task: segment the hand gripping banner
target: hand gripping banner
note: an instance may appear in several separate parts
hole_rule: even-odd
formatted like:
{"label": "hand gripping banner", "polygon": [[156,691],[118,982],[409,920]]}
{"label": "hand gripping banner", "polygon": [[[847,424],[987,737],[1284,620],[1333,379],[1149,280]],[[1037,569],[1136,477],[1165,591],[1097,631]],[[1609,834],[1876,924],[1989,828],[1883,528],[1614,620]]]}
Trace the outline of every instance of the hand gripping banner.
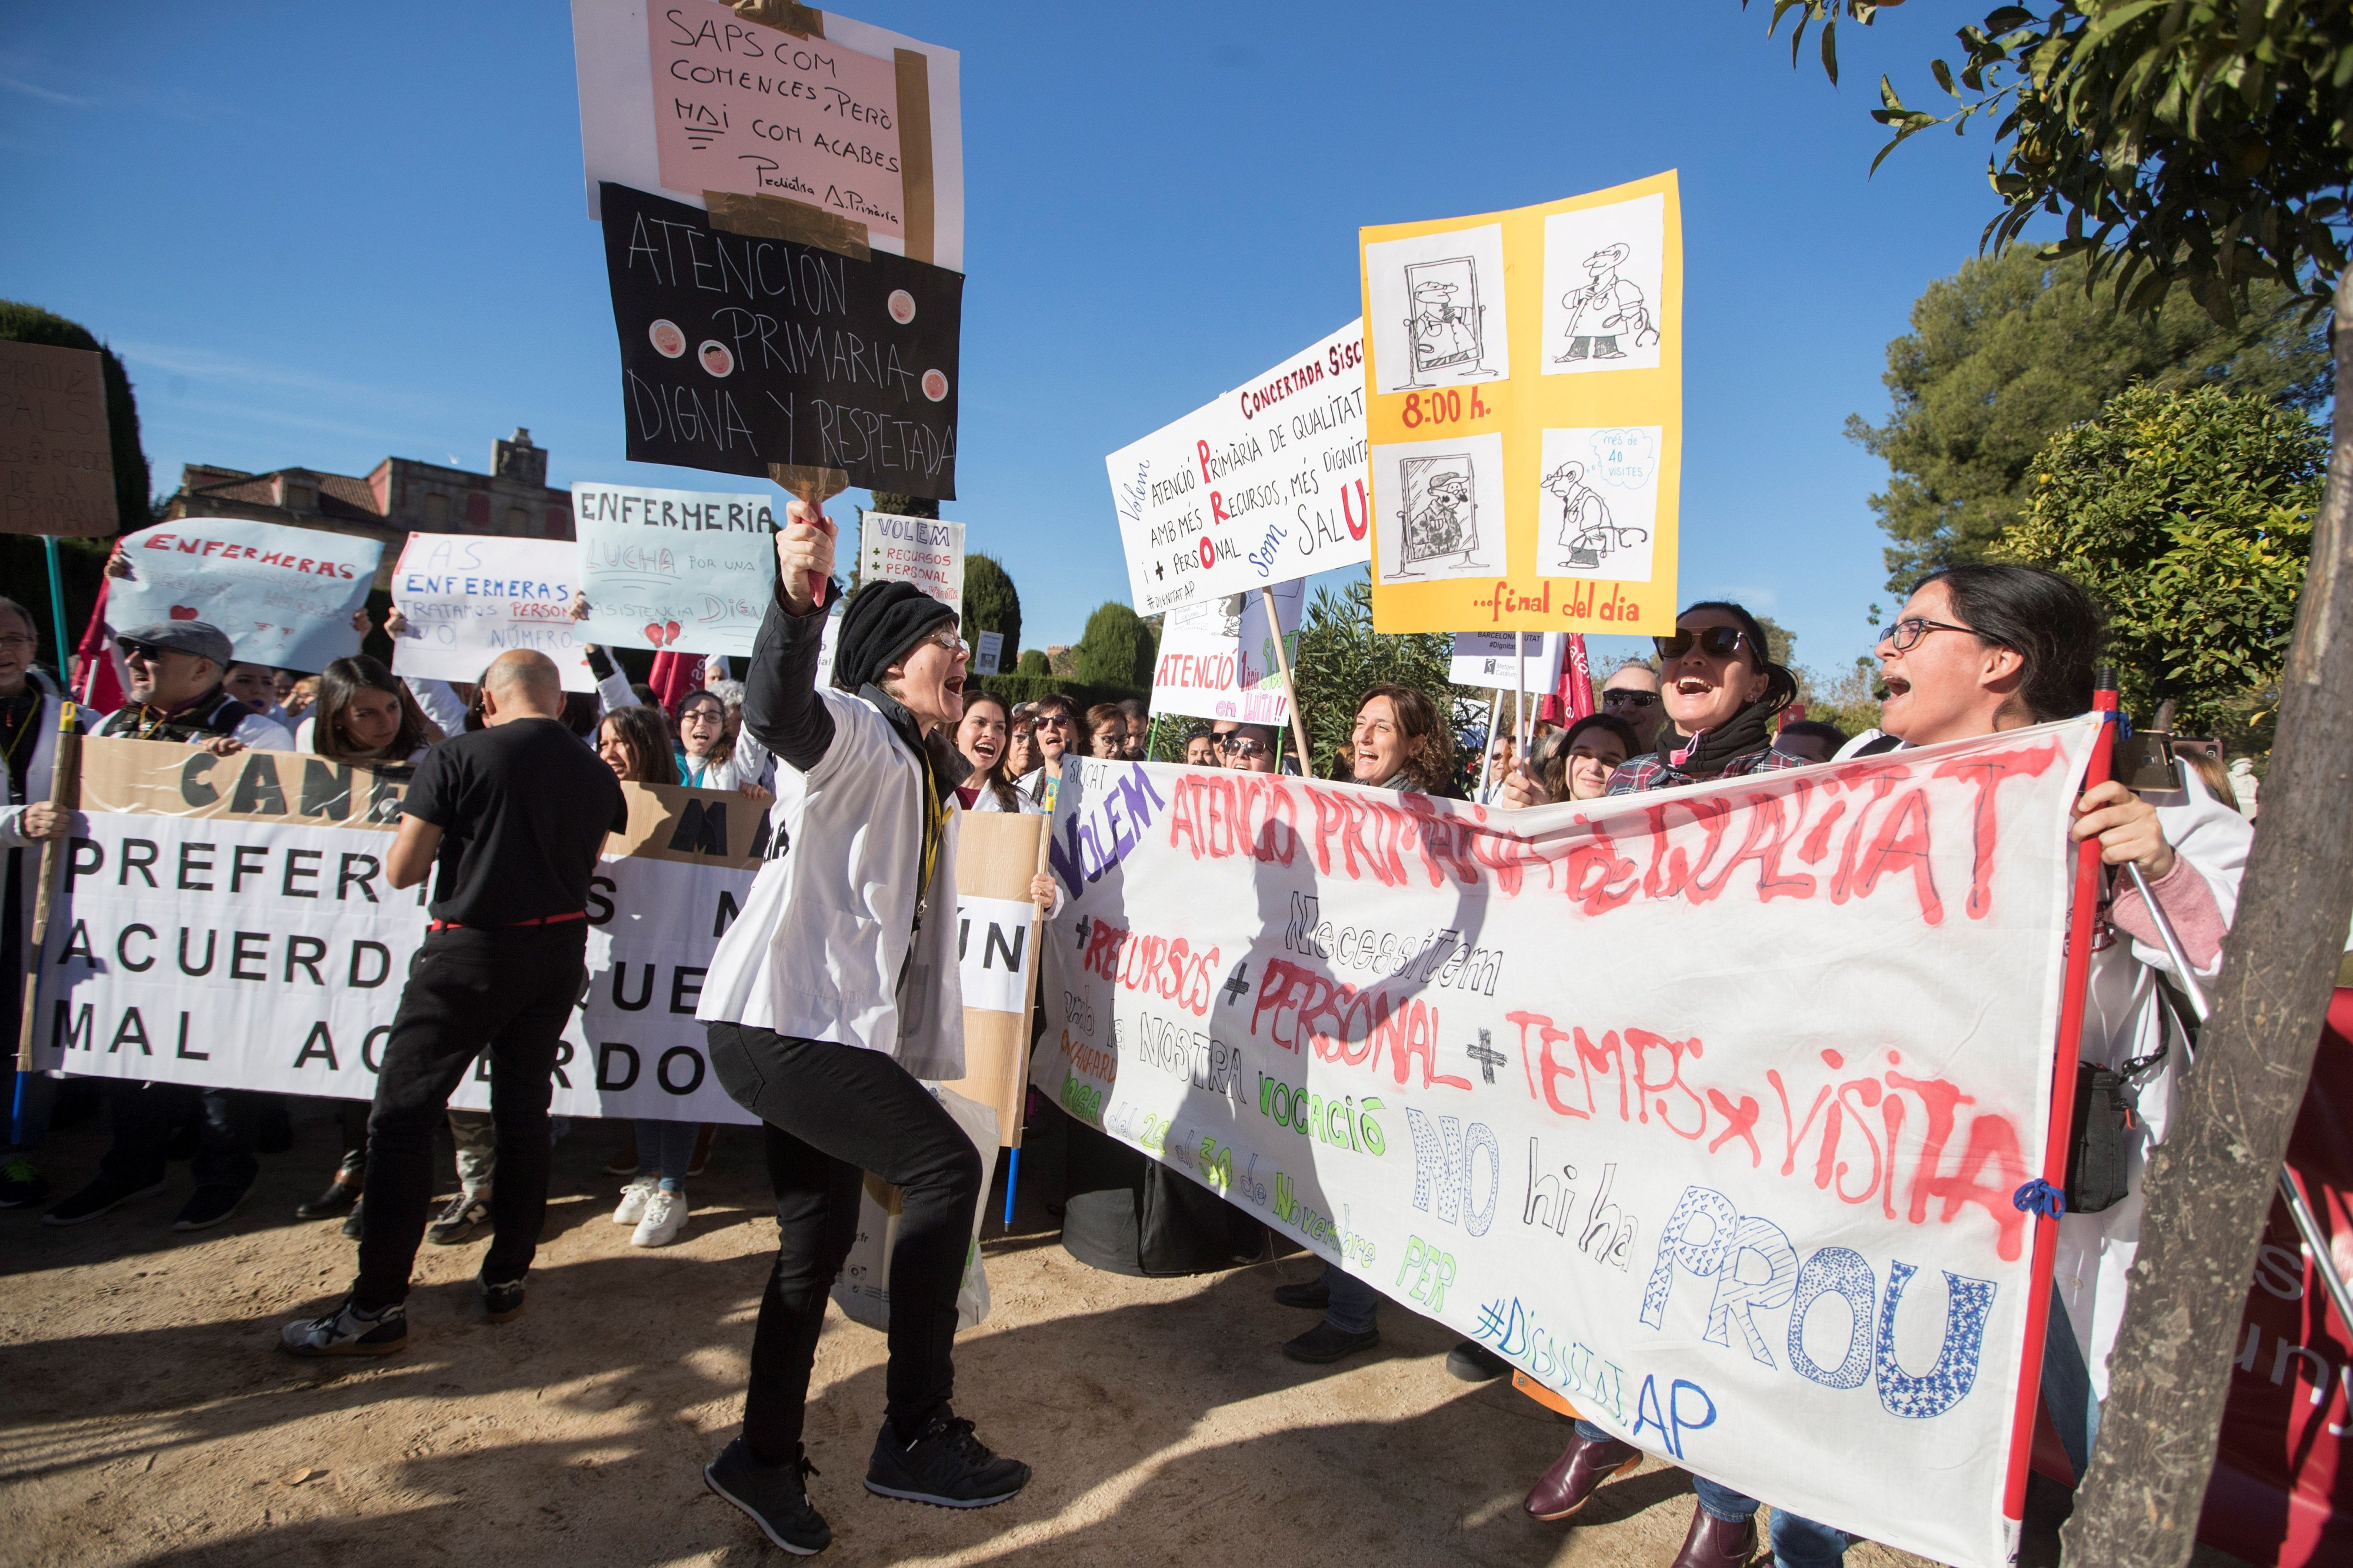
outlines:
{"label": "hand gripping banner", "polygon": [[1087,760],[1058,800],[1050,859],[1069,900],[1049,931],[1048,1021],[1032,1079],[1073,1113],[1193,1177],[1405,1304],[1488,1345],[1609,1429],[1677,1464],[1800,1514],[1964,1568],[2006,1561],[2002,1483],[2031,1291],[2031,1217],[2012,1198],[2042,1168],[2069,892],[2068,814],[2095,729],[2086,719],[1860,761],[1516,813],[1297,778]]}

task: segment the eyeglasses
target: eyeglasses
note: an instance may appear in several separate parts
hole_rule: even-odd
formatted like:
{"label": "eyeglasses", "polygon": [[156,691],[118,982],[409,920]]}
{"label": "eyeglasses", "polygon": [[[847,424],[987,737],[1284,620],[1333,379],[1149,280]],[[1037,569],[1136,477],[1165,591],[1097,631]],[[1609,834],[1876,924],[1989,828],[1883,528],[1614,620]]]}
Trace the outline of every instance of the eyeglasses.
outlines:
{"label": "eyeglasses", "polygon": [[1605,705],[1623,705],[1644,709],[1656,704],[1661,700],[1658,692],[1633,689],[1617,689],[1604,691],[1602,695]]}
{"label": "eyeglasses", "polygon": [[944,628],[925,637],[922,641],[940,647],[952,653],[969,653],[970,647],[955,628]]}
{"label": "eyeglasses", "polygon": [[1654,644],[1662,658],[1678,658],[1690,652],[1695,645],[1707,658],[1729,658],[1735,656],[1746,642],[1746,633],[1737,627],[1712,626],[1694,631],[1680,629],[1669,636],[1653,637]]}
{"label": "eyeglasses", "polygon": [[1048,713],[1039,717],[1033,721],[1036,729],[1053,728],[1066,730],[1071,727],[1071,720],[1067,715],[1060,713]]}
{"label": "eyeglasses", "polygon": [[117,646],[125,659],[137,658],[150,662],[154,661],[172,650],[154,644],[122,639],[118,641]]}
{"label": "eyeglasses", "polygon": [[1917,645],[1930,632],[1942,629],[1978,635],[1974,628],[1917,616],[1899,619],[1888,628],[1883,639],[1898,653],[1906,652]]}

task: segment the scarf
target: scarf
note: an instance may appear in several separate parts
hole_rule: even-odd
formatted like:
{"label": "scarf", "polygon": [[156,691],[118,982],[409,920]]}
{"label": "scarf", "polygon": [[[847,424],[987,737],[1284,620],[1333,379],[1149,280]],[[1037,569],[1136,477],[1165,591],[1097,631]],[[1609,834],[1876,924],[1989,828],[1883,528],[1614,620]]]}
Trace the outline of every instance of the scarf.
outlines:
{"label": "scarf", "polygon": [[1750,702],[1722,725],[1684,740],[1670,725],[1661,734],[1657,753],[1660,762],[1672,771],[1695,779],[1716,778],[1734,759],[1771,747],[1771,716],[1759,702]]}

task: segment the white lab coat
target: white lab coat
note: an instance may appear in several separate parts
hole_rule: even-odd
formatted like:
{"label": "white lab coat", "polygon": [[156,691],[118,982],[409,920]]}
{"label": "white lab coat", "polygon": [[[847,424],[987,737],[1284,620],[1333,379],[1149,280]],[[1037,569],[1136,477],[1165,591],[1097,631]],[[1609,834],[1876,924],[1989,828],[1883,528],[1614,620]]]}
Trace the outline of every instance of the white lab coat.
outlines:
{"label": "white lab coat", "polygon": [[0,807],[0,851],[26,850],[19,865],[20,930],[31,932],[39,862],[38,842],[24,836],[21,820],[25,805],[50,799],[60,699],[59,690],[43,671],[32,668],[26,675],[42,694],[41,703],[29,721],[37,727],[29,742],[34,751],[27,767],[26,794],[20,800],[10,791],[7,770],[0,767],[0,797],[5,797],[5,807]]}

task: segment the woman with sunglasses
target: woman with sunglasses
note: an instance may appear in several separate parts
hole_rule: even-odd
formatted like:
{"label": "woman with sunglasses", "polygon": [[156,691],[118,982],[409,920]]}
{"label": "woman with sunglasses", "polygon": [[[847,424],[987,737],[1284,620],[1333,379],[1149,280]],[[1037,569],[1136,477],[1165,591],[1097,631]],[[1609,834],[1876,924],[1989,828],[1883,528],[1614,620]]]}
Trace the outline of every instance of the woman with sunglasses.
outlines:
{"label": "woman with sunglasses", "polygon": [[[1661,657],[1660,685],[1666,719],[1653,752],[1635,757],[1611,773],[1605,793],[1613,796],[1802,765],[1772,749],[1771,717],[1795,699],[1795,676],[1769,658],[1761,626],[1737,604],[1710,601],[1694,605],[1678,616],[1675,633],[1654,639]],[[1641,1465],[1643,1452],[1580,1419],[1569,1446],[1532,1488],[1523,1506],[1535,1519],[1554,1521],[1575,1515],[1606,1482]],[[1745,1568],[1757,1552],[1758,1500],[1694,1473],[1695,1508],[1673,1568]],[[1775,1508],[1771,1529],[1774,1561],[1783,1568],[1821,1568],[1841,1562],[1847,1538],[1829,1527]],[[1541,787],[1524,773],[1512,782],[1530,795]]]}
{"label": "woman with sunglasses", "polygon": [[1044,813],[1051,814],[1065,757],[1072,754],[1078,743],[1078,714],[1072,700],[1060,693],[1050,693],[1036,700],[1033,728],[1039,761],[1035,772],[1024,779],[1023,791]]}

